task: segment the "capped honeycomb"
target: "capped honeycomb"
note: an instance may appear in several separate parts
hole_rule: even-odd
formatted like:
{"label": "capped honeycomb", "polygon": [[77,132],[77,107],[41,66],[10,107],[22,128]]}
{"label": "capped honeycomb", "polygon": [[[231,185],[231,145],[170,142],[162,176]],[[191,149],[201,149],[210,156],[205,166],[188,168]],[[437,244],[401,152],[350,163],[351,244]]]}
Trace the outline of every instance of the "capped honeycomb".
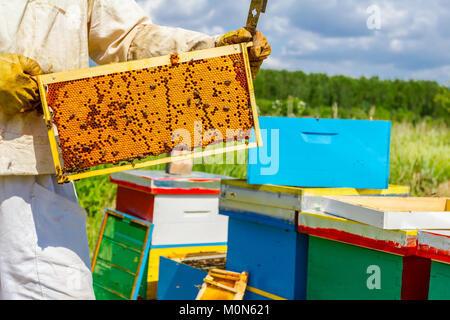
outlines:
{"label": "capped honeycomb", "polygon": [[63,173],[79,173],[101,164],[117,164],[123,161],[132,161],[166,153],[181,145],[192,150],[198,147],[205,147],[213,143],[248,140],[254,123],[243,53],[178,63],[178,55],[171,55],[171,65],[166,65],[61,82],[47,84],[46,102],[51,112],[51,123],[57,128],[60,155]]}

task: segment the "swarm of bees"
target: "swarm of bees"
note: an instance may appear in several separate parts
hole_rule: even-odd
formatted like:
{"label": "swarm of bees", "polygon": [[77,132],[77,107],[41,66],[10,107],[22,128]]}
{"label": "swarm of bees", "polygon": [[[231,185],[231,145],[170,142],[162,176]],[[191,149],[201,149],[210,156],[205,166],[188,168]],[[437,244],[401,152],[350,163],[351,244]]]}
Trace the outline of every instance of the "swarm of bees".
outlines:
{"label": "swarm of bees", "polygon": [[[213,143],[250,139],[250,130],[254,125],[243,54],[233,54],[220,57],[179,62],[178,54],[170,56],[171,64],[161,66],[55,83],[48,85],[47,102],[52,114],[52,120],[47,126],[55,126],[58,133],[58,145],[63,166],[60,170],[64,173],[79,173],[101,164],[118,164],[131,163],[170,152],[180,143],[184,143],[190,148],[205,147]],[[184,142],[184,136],[174,133],[180,129],[186,130],[193,139]],[[227,133],[227,129],[232,129],[236,136],[230,138]],[[194,136],[199,134],[204,137],[198,141],[194,140]]]}

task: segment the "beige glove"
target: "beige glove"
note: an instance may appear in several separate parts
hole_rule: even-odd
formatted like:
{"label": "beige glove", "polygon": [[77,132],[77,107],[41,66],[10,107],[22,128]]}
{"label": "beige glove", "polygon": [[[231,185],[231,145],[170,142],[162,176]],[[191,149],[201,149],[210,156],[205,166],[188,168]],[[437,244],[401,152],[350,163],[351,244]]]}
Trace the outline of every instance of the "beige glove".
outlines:
{"label": "beige glove", "polygon": [[36,81],[30,77],[32,76],[39,75],[42,71],[38,63],[31,59],[17,54],[8,53],[6,54],[0,54],[0,107],[4,113],[11,115],[21,112],[36,109],[40,102],[38,88]]}
{"label": "beige glove", "polygon": [[253,41],[253,45],[250,50],[249,54],[249,58],[252,72],[253,79],[255,79],[264,60],[270,55],[271,51],[271,47],[268,42],[267,39],[261,32],[257,31],[253,39],[251,33],[244,28],[237,29],[239,30],[229,32],[221,37],[219,41],[217,46],[221,46],[241,43],[246,42]]}

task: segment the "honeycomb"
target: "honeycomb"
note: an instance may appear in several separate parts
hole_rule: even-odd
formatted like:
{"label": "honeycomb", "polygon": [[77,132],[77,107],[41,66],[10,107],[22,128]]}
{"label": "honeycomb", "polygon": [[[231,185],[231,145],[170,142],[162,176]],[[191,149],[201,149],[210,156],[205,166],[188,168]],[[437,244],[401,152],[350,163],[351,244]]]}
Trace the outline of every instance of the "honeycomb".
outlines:
{"label": "honeycomb", "polygon": [[[60,156],[63,164],[62,173],[79,173],[101,164],[117,164],[123,161],[129,162],[169,152],[178,146],[183,145],[191,149],[206,146],[215,143],[248,140],[250,136],[250,130],[254,124],[243,53],[179,63],[176,55],[171,56],[171,64],[155,67],[48,84],[46,98],[51,114],[51,122],[57,128]],[[177,129],[183,129],[190,134],[189,139]],[[234,135],[227,135],[227,129],[234,129]],[[194,139],[195,135],[200,135],[203,139]]]}

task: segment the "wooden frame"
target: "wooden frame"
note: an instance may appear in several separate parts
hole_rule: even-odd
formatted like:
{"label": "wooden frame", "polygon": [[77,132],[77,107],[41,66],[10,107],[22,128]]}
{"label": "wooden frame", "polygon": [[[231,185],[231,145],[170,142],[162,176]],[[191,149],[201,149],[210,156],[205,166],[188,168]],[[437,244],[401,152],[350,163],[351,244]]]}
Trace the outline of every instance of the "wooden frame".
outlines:
{"label": "wooden frame", "polygon": [[208,274],[204,279],[204,282],[195,300],[243,300],[244,295],[247,287],[247,283],[249,275],[246,271],[239,273],[218,269],[211,269]]}
{"label": "wooden frame", "polygon": [[47,103],[46,96],[46,87],[49,84],[87,78],[114,73],[122,72],[154,67],[171,64],[171,55],[152,58],[81,69],[51,74],[41,75],[36,77],[38,84],[53,159],[59,183],[64,183],[75,180],[122,171],[146,167],[161,164],[215,155],[263,146],[258,116],[250,65],[248,57],[248,47],[252,46],[252,42],[246,43],[214,48],[177,54],[179,58],[178,63],[187,62],[194,60],[212,58],[226,55],[242,53],[244,58],[251,107],[254,123],[255,138],[256,142],[246,143],[205,151],[193,151],[189,154],[146,161],[129,165],[115,166],[110,168],[93,170],[81,173],[65,174],[62,170],[63,167],[58,152],[58,144],[56,138],[56,132],[51,120],[51,111]]}
{"label": "wooden frame", "polygon": [[430,198],[378,197],[342,197],[324,197],[322,201],[320,210],[333,215],[375,226],[379,228],[393,230],[444,229],[450,229],[450,198]]}
{"label": "wooden frame", "polygon": [[[137,300],[140,285],[143,278],[144,270],[149,254],[151,243],[151,237],[153,230],[153,224],[145,221],[110,209],[106,209],[101,223],[101,226],[93,256],[91,266],[91,271],[93,274],[95,268],[100,247],[103,237],[108,217],[109,216],[113,216],[124,219],[129,219],[133,222],[141,225],[147,228],[143,248],[140,259],[141,263],[138,268],[135,279],[134,278],[133,288],[129,298],[131,300]],[[148,279],[143,279],[146,281]]]}

